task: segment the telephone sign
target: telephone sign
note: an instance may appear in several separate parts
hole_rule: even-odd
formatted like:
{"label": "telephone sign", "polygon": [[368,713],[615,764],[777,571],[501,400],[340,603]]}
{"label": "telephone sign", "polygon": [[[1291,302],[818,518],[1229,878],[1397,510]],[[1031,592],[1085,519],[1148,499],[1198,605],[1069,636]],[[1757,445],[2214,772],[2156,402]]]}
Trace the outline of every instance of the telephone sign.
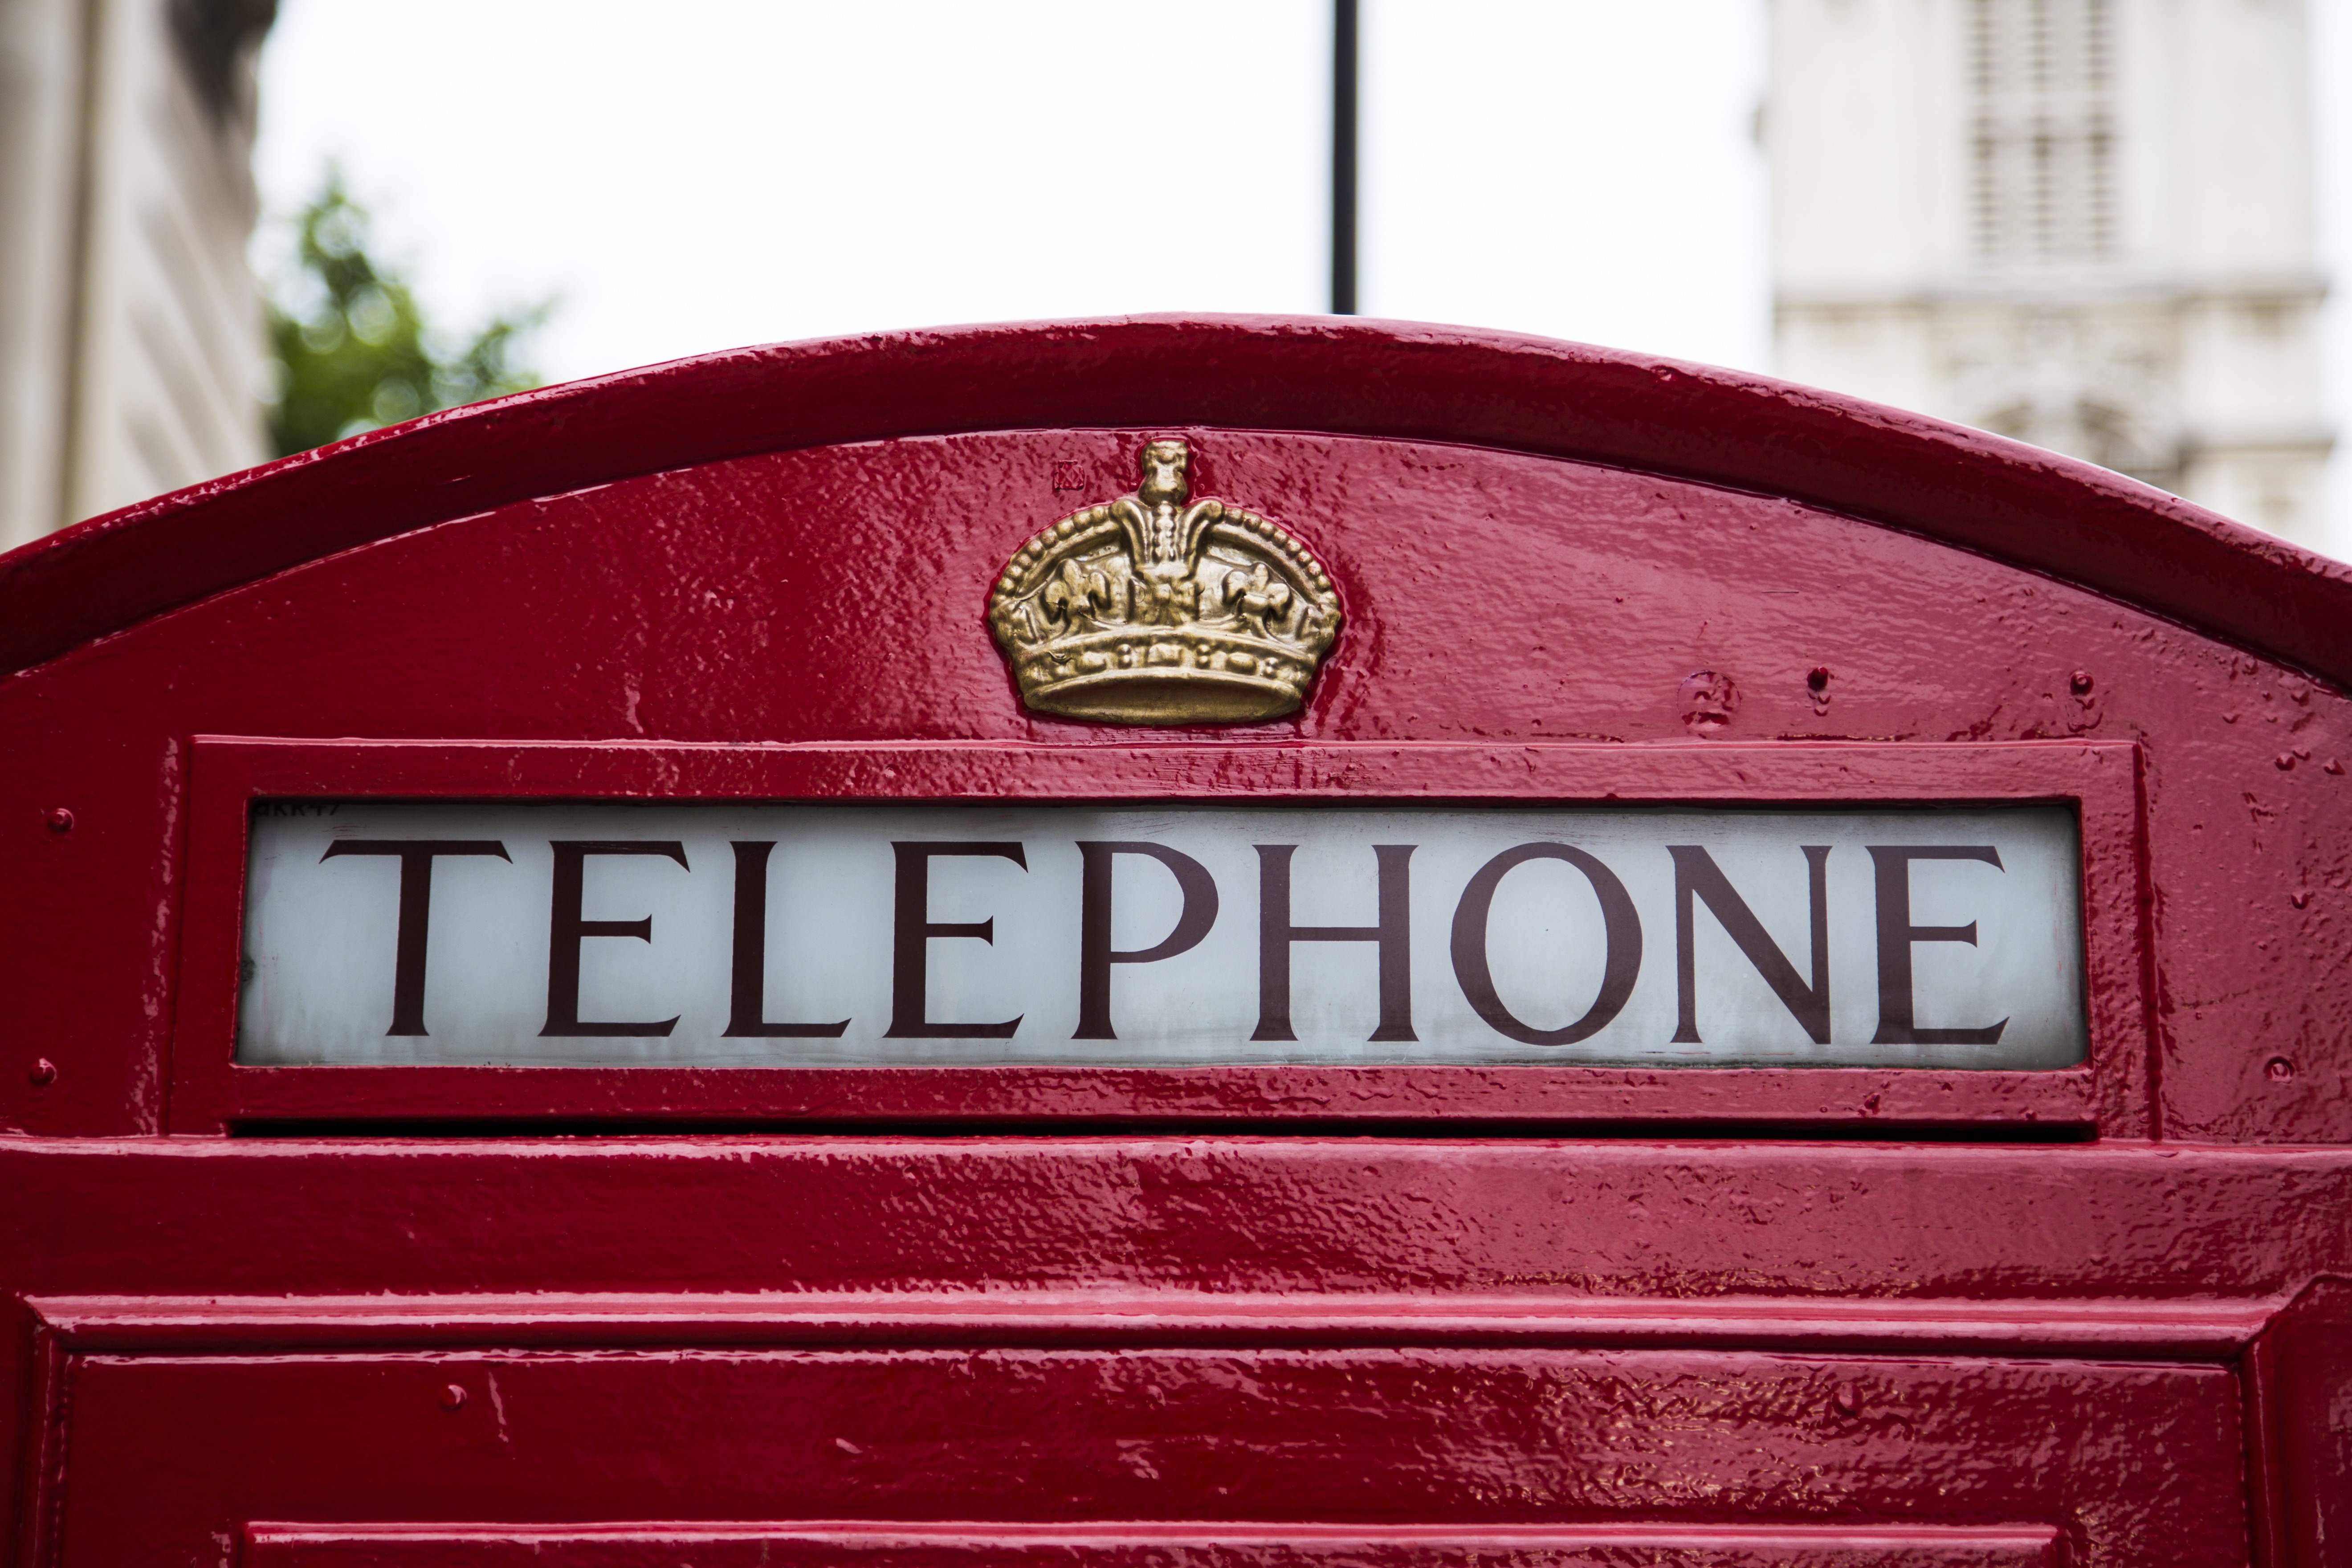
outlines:
{"label": "telephone sign", "polygon": [[253,822],[236,1059],[243,1063],[1171,1063],[1617,1061],[2063,1069],[2085,1057],[2077,857],[2073,816],[2059,807],[1843,812],[1017,807],[423,805],[265,802]]}

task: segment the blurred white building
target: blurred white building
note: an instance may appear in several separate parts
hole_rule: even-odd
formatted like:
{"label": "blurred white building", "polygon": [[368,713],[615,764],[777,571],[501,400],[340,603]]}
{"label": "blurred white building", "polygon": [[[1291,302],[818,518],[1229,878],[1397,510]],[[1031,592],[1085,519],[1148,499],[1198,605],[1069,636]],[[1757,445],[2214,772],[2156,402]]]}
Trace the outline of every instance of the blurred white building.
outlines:
{"label": "blurred white building", "polygon": [[2317,312],[2326,286],[2315,263],[2305,0],[1771,0],[1771,88],[1761,127],[1773,179],[1777,369],[1787,377],[1932,414],[2074,454],[2168,488],[2235,518],[2307,542],[2318,536],[2329,435],[2322,416]]}
{"label": "blurred white building", "polygon": [[253,60],[276,0],[0,0],[0,550],[16,545],[71,521],[262,460],[266,358],[259,300],[246,252],[257,209],[249,161],[255,122]]}

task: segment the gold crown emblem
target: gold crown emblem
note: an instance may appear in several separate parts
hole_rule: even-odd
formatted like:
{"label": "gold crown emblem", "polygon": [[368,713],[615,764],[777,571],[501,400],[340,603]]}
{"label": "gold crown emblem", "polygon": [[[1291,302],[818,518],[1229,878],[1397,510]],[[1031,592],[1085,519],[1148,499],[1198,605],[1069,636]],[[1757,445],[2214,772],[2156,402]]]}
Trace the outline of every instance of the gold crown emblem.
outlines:
{"label": "gold crown emblem", "polygon": [[1300,542],[1265,517],[1212,500],[1189,502],[1189,449],[1181,440],[1156,440],[1145,445],[1138,489],[1058,520],[1015,551],[991,597],[988,620],[1028,706],[1042,712],[1135,725],[1236,723],[1276,718],[1297,710],[1341,622],[1338,600],[1328,574]]}

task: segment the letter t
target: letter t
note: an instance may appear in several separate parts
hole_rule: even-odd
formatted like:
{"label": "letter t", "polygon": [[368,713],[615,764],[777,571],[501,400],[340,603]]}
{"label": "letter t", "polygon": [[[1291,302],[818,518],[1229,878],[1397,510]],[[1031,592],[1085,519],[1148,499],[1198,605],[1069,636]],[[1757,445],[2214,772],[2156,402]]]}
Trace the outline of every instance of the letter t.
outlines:
{"label": "letter t", "polygon": [[501,841],[344,839],[330,844],[320,861],[341,856],[394,856],[400,860],[401,879],[394,963],[394,1017],[387,1037],[425,1037],[424,1006],[433,859],[444,856],[494,856],[512,862]]}

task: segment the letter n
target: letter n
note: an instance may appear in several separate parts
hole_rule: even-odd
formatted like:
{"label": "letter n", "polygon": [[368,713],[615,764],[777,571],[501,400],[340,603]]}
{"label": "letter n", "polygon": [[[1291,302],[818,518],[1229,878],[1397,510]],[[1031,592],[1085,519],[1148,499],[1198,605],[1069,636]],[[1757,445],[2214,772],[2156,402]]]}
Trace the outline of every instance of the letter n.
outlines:
{"label": "letter n", "polygon": [[1825,861],[1829,846],[1802,847],[1809,868],[1811,984],[1808,986],[1703,847],[1669,845],[1675,868],[1678,1022],[1674,1043],[1701,1043],[1696,1008],[1695,902],[1704,902],[1740,951],[1815,1044],[1830,1044],[1830,998]]}

